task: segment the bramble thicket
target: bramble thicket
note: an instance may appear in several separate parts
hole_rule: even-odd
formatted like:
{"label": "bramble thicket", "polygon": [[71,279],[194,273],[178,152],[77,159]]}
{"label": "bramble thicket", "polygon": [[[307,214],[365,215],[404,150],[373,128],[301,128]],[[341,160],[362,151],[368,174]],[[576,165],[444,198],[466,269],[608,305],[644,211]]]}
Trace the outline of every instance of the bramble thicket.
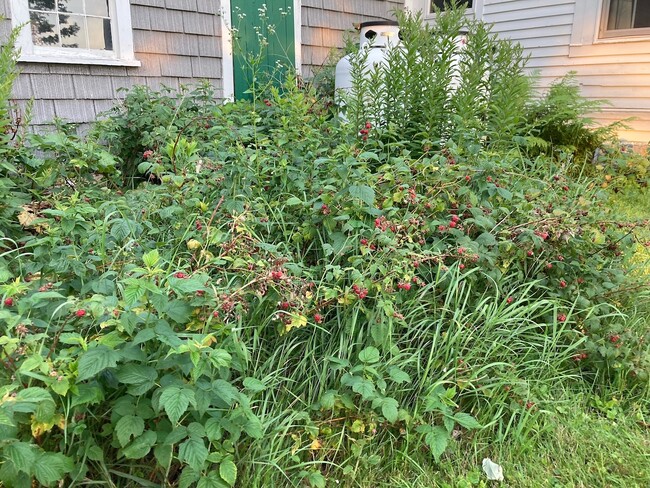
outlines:
{"label": "bramble thicket", "polygon": [[[355,87],[346,97],[346,123],[339,120],[330,99],[289,75],[281,85],[260,80],[253,100],[221,104],[207,85],[158,92],[137,86],[83,137],[60,122],[49,132],[37,135],[14,121],[9,92],[16,73],[15,32],[2,49],[0,187],[0,482],[6,486],[199,486],[358,486],[370,473],[409,469],[418,463],[442,464],[456,445],[472,445],[487,458],[503,443],[525,442],[553,418],[562,419],[561,398],[567,390],[587,394],[603,412],[624,408],[647,425],[650,357],[648,342],[648,157],[622,151],[612,140],[613,128],[593,129],[587,115],[597,107],[582,99],[572,77],[560,80],[542,97],[536,97],[521,48],[496,38],[486,26],[452,10],[439,15],[437,26],[423,26],[418,16],[400,15],[404,48],[393,50],[377,74],[366,76],[360,51],[352,64]],[[468,29],[466,49],[459,53],[455,37]]]}

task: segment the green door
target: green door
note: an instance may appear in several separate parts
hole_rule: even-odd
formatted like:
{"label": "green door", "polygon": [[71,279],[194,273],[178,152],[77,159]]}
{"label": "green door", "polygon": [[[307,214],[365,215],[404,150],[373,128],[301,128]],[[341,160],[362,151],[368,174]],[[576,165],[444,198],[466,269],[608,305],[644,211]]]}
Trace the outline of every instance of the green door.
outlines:
{"label": "green door", "polygon": [[231,12],[234,46],[233,58],[234,92],[236,99],[252,98],[252,93],[246,93],[250,88],[254,75],[258,86],[262,86],[271,79],[275,83],[281,82],[287,67],[295,65],[295,42],[293,0],[231,0]]}

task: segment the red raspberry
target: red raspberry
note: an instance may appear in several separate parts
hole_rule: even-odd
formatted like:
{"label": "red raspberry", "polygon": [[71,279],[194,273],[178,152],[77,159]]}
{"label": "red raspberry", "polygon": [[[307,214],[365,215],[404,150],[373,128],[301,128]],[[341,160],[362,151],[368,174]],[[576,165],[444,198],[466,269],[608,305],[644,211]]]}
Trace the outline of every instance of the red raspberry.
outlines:
{"label": "red raspberry", "polygon": [[513,298],[512,296],[509,296],[506,300],[507,303],[510,304],[512,303],[514,299]]}
{"label": "red raspberry", "polygon": [[448,223],[450,224],[448,224],[450,228],[454,228],[457,227],[457,222],[452,220],[452,221]]}
{"label": "red raspberry", "polygon": [[397,286],[398,286],[398,288],[403,290],[408,291],[411,289],[411,284],[407,282],[399,282]]}
{"label": "red raspberry", "polygon": [[314,321],[319,324],[323,322],[323,316],[317,313],[314,316]]}
{"label": "red raspberry", "polygon": [[175,277],[179,279],[186,279],[189,277],[183,272],[178,272],[174,274]]}
{"label": "red raspberry", "polygon": [[567,284],[564,280],[560,280],[559,285],[561,288],[565,288],[567,285]]}
{"label": "red raspberry", "polygon": [[80,309],[75,312],[76,317],[80,317],[78,318],[84,317],[87,313],[85,309]]}
{"label": "red raspberry", "polygon": [[567,320],[567,316],[564,314],[560,314],[557,316],[557,320],[560,322],[565,322]]}
{"label": "red raspberry", "polygon": [[14,305],[14,301],[13,298],[9,297],[4,300],[4,306],[9,307],[13,306]]}

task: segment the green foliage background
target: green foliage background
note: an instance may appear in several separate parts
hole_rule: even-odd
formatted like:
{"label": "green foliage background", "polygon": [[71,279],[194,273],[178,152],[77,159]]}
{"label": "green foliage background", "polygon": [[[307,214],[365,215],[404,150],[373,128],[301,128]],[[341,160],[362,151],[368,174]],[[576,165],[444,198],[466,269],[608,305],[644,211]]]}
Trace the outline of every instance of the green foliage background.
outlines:
{"label": "green foliage background", "polygon": [[[405,49],[391,52],[386,67],[368,78],[363,70],[363,51],[356,58],[355,88],[346,98],[347,122],[340,122],[312,91],[290,78],[283,87],[257,86],[258,100],[217,105],[207,86],[174,93],[137,88],[85,139],[62,127],[46,136],[18,135],[2,144],[0,223],[0,361],[0,479],[7,486],[102,483],[108,486],[329,486],[335,479],[353,487],[371,473],[447,462],[459,445],[524,445],[563,413],[561,400],[568,390],[587,395],[605,416],[627,410],[644,422],[648,414],[647,273],[638,252],[645,244],[643,214],[623,217],[611,210],[609,184],[647,195],[647,159],[613,150],[591,152],[606,141],[586,127],[582,101],[566,79],[542,101],[533,99],[520,48],[497,40],[488,28],[453,10],[441,16],[435,34],[416,17],[401,18]],[[10,78],[16,71],[9,44],[1,66]],[[541,108],[559,105],[568,107],[566,119]],[[462,51],[456,39],[462,28],[470,29]],[[2,125],[12,123],[6,110]]]}

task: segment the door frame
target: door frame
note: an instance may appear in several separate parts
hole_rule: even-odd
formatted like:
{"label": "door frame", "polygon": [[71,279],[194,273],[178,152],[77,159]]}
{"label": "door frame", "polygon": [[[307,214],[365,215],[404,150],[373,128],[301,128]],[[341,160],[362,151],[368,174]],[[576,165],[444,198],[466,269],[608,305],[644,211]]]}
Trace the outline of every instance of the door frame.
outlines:
{"label": "door frame", "polygon": [[[222,56],[222,79],[223,99],[226,101],[234,101],[234,60],[232,31],[231,0],[222,0],[220,12]],[[302,30],[301,0],[293,0],[294,32],[295,56],[295,68],[298,75],[301,75],[302,55]]]}

